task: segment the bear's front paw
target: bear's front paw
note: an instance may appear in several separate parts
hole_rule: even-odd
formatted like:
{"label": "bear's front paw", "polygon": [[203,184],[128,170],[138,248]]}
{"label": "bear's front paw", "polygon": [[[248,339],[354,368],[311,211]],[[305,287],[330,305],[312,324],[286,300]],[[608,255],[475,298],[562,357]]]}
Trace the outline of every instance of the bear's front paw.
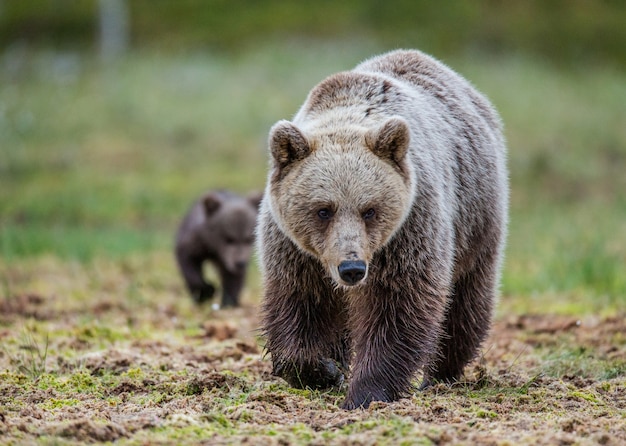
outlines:
{"label": "bear's front paw", "polygon": [[344,375],[338,366],[336,362],[329,358],[325,358],[315,365],[308,365],[300,367],[284,362],[274,365],[274,375],[282,377],[290,385],[296,388],[325,389],[334,387],[338,388],[344,383]]}
{"label": "bear's front paw", "polygon": [[208,283],[206,283],[200,287],[193,290],[192,295],[193,300],[198,304],[202,304],[207,301],[211,299],[214,295],[216,290],[214,286]]}

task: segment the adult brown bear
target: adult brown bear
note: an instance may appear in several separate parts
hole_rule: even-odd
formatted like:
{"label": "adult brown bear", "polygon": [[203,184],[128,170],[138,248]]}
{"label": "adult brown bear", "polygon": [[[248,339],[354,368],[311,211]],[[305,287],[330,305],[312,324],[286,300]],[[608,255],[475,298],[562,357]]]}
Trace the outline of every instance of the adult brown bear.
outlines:
{"label": "adult brown bear", "polygon": [[324,388],[341,384],[345,375],[350,377],[344,408],[366,407],[373,401],[393,401],[407,394],[417,371],[424,368],[424,386],[434,381],[453,381],[461,377],[465,365],[475,357],[490,328],[507,226],[508,189],[506,150],[499,117],[485,97],[451,69],[421,52],[399,50],[368,60],[351,71],[332,75],[314,88],[292,122],[280,121],[271,130],[269,140],[272,163],[260,212],[257,241],[264,281],[263,328],[275,373],[295,387]]}

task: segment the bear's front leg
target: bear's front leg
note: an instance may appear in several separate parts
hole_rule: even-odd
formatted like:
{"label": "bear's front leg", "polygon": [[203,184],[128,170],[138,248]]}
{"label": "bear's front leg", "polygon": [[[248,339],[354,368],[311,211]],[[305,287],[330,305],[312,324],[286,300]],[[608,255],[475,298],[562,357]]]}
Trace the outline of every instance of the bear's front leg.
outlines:
{"label": "bear's front leg", "polygon": [[[263,328],[266,339],[266,348],[272,357],[274,374],[283,378],[293,387],[302,388],[322,389],[341,386],[344,380],[344,374],[348,367],[349,344],[345,327],[345,317],[341,300],[330,286],[325,285],[326,281],[319,276],[314,280],[306,280],[307,286],[299,286],[286,275],[279,278],[266,277],[265,296],[263,307]],[[312,274],[304,264],[300,269],[300,277]]]}
{"label": "bear's front leg", "polygon": [[444,313],[443,296],[425,293],[419,296],[408,295],[410,288],[400,286],[390,290],[372,285],[366,292],[351,300],[351,319],[350,324],[355,345],[355,355],[349,388],[342,408],[347,409],[366,408],[374,401],[390,402],[406,396],[412,388],[411,381],[418,369],[426,363],[434,353],[440,333],[439,327]]}

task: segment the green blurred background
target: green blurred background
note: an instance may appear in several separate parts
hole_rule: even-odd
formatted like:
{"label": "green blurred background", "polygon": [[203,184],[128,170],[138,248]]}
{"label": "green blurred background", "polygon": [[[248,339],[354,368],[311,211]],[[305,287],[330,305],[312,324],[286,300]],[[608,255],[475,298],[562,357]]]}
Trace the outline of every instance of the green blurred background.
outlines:
{"label": "green blurred background", "polygon": [[169,256],[176,224],[193,199],[206,188],[225,187],[242,192],[263,187],[267,163],[265,143],[268,129],[276,120],[292,116],[313,85],[332,72],[348,69],[369,56],[398,47],[419,48],[446,62],[490,97],[503,116],[509,143],[511,180],[511,226],[503,284],[505,308],[517,311],[614,312],[626,309],[626,3],[622,1],[445,1],[376,0],[356,1],[147,0],[21,1],[0,0],[0,269],[17,268],[44,257],[60,262],[86,264],[104,258],[120,261],[130,256],[156,253],[164,257],[164,270],[175,280],[176,270]]}

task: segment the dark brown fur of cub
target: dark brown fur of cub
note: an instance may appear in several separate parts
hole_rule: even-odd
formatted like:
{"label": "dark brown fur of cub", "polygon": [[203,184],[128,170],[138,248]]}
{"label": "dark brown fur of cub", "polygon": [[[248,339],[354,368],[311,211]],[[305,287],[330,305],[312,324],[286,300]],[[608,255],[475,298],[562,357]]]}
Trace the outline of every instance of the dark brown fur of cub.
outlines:
{"label": "dark brown fur of cub", "polygon": [[258,205],[261,198],[260,194],[253,194],[246,198],[228,191],[213,191],[207,193],[194,203],[180,224],[176,237],[175,251],[177,263],[188,290],[196,303],[202,303],[212,298],[215,292],[215,286],[204,279],[203,272],[203,262],[211,262],[218,272],[222,287],[222,307],[238,306],[240,294],[245,282],[246,274],[253,244]]}

